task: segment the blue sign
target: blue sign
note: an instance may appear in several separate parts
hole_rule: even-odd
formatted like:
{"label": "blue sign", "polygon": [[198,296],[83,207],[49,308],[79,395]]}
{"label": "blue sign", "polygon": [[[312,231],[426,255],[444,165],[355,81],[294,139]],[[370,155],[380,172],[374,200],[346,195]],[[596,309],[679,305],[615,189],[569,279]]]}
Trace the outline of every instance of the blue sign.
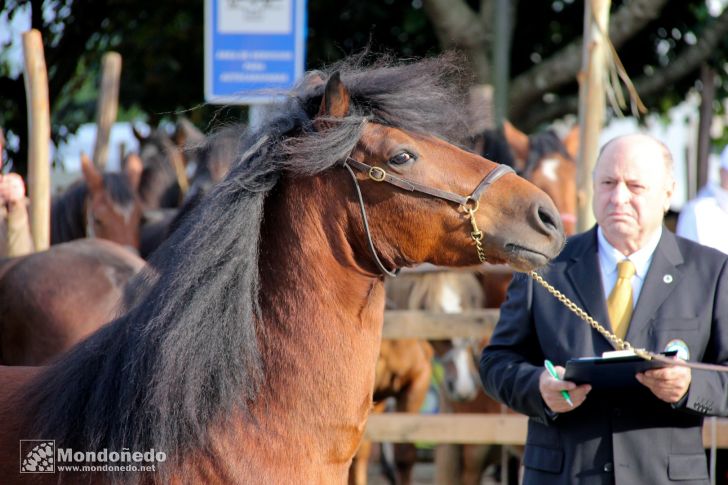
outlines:
{"label": "blue sign", "polygon": [[205,0],[205,98],[207,102],[217,104],[250,104],[269,103],[280,98],[283,93],[289,90],[303,74],[306,31],[306,9],[305,0]]}

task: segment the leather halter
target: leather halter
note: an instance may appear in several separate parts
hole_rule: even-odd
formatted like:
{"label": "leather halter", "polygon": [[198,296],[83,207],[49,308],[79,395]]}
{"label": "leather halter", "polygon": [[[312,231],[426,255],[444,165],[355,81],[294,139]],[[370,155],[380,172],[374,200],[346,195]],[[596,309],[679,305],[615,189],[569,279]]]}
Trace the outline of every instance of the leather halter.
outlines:
{"label": "leather halter", "polygon": [[407,191],[420,193],[459,204],[464,208],[472,213],[477,210],[480,197],[491,184],[504,175],[515,172],[512,168],[506,165],[499,165],[487,174],[469,196],[464,196],[451,192],[445,191],[417,183],[388,173],[381,167],[367,165],[348,156],[342,163],[352,177],[360,205],[368,245],[376,264],[382,273],[391,277],[396,277],[400,270],[399,268],[392,271],[385,268],[378,255],[372,240],[363,198],[358,181],[353,169],[367,173],[370,179],[379,182],[385,182]]}

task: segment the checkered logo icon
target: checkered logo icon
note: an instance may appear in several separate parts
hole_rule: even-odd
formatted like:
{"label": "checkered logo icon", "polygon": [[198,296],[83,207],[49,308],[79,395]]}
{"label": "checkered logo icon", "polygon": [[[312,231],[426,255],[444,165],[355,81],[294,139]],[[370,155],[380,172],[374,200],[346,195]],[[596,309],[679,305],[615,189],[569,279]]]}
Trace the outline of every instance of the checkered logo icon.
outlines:
{"label": "checkered logo icon", "polygon": [[20,473],[55,473],[55,440],[20,440]]}

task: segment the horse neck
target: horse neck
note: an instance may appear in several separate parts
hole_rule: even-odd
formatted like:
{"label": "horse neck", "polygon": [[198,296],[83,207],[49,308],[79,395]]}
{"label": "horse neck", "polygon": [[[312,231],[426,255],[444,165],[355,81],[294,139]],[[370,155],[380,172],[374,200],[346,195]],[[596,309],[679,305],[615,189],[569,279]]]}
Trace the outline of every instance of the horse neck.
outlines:
{"label": "horse neck", "polygon": [[[380,344],[384,304],[384,289],[381,279],[359,267],[345,232],[347,217],[344,193],[331,193],[343,184],[327,184],[325,175],[282,180],[267,201],[261,236],[260,274],[261,280],[260,297],[262,318],[259,333],[266,375],[261,419],[279,430],[275,447],[301,446],[322,452],[321,461],[348,463],[358,444],[371,403],[375,366]],[[319,441],[319,446],[310,446],[311,440]]]}

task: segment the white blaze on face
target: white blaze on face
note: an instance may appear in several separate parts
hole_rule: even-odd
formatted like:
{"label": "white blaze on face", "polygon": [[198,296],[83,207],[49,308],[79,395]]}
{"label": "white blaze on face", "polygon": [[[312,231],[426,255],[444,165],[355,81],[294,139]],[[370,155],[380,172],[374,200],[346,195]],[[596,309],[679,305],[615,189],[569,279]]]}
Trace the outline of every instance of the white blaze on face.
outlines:
{"label": "white blaze on face", "polygon": [[[469,400],[474,398],[478,389],[478,384],[475,379],[471,351],[467,339],[461,338],[452,338],[453,348],[446,354],[445,359],[450,361],[454,368],[454,373],[446,373],[447,386],[449,391],[453,398],[461,400]],[[462,299],[456,290],[451,285],[445,285],[442,290],[441,297],[439,305],[444,313],[460,313],[462,310]]]}
{"label": "white blaze on face", "polygon": [[462,310],[462,301],[460,296],[454,288],[449,285],[445,285],[442,290],[441,300],[440,300],[439,304],[442,309],[443,313],[460,313]]}
{"label": "white blaze on face", "polygon": [[476,380],[472,354],[467,339],[461,338],[454,338],[453,341],[454,348],[451,350],[452,354],[452,360],[455,370],[455,374],[454,378],[451,382],[451,391],[454,397],[463,400],[470,400],[476,397],[478,386]]}
{"label": "white blaze on face", "polygon": [[558,182],[557,170],[560,163],[560,160],[553,158],[542,160],[541,165],[541,171],[546,178],[553,182]]}

